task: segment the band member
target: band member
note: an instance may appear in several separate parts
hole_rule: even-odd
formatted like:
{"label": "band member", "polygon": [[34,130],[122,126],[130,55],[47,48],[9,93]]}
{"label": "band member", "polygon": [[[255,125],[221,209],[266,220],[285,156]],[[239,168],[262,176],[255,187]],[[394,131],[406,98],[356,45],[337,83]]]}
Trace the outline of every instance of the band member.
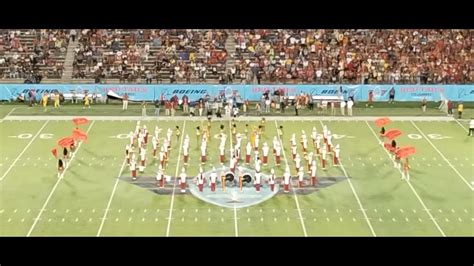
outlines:
{"label": "band member", "polygon": [[68,151],[66,147],[64,147],[63,150],[63,158],[65,161],[69,158],[68,155]]}
{"label": "band member", "polygon": [[177,139],[178,143],[180,138],[181,132],[179,128],[179,126],[176,126],[175,132]]}
{"label": "band member", "polygon": [[204,182],[205,178],[203,173],[203,169],[201,168],[200,167],[200,172],[197,177],[197,182],[199,191],[202,192],[203,190]]}
{"label": "band member", "polygon": [[295,160],[294,160],[295,162],[295,166],[296,172],[297,174],[300,170],[301,166],[301,159],[299,154],[296,154]]}
{"label": "band member", "polygon": [[136,162],[135,157],[133,154],[130,164],[130,172],[131,170],[132,179],[134,182],[137,178],[136,173]]}
{"label": "band member", "polygon": [[71,154],[71,157],[74,152],[76,148],[76,141],[74,140],[70,145],[69,149]]}
{"label": "band member", "polygon": [[332,136],[331,131],[328,131],[327,136],[327,151],[328,153],[332,152]]}
{"label": "band member", "polygon": [[201,163],[204,164],[205,164],[206,160],[206,148],[205,143],[204,141],[201,145]]}
{"label": "band member", "polygon": [[160,166],[162,168],[166,167],[165,166],[166,155],[164,151],[164,147],[162,147],[159,154]]}
{"label": "band member", "polygon": [[179,177],[180,178],[179,181],[180,188],[182,193],[184,193],[186,190],[186,176],[185,169],[183,166],[181,173]]}
{"label": "band member", "polygon": [[262,151],[262,161],[265,166],[266,166],[268,162],[268,158],[269,148],[266,142],[263,144]]}
{"label": "band member", "polygon": [[340,148],[338,143],[335,147],[333,157],[333,165],[337,165],[339,164]]}
{"label": "band member", "polygon": [[281,124],[277,130],[277,133],[280,139],[282,139],[284,134],[283,130],[283,126]]}
{"label": "band member", "polygon": [[145,166],[146,154],[146,149],[144,148],[142,148],[140,152],[140,154],[141,166]]}
{"label": "band member", "polygon": [[260,193],[261,178],[261,174],[260,172],[256,172],[255,175],[254,185],[257,193]]}
{"label": "band member", "polygon": [[321,149],[321,139],[320,135],[317,135],[316,140],[316,155],[320,155]]}
{"label": "band member", "polygon": [[64,171],[64,164],[62,159],[59,159],[58,162],[58,179],[61,176]]}
{"label": "band member", "polygon": [[307,165],[307,170],[308,168],[307,172],[310,173],[311,169],[311,167],[313,159],[313,152],[310,153],[305,157]]}
{"label": "band member", "polygon": [[285,170],[285,172],[283,176],[284,193],[288,193],[289,191],[289,186],[291,178],[290,171],[289,167],[287,166]]}
{"label": "band member", "polygon": [[382,127],[379,133],[379,137],[380,137],[379,143],[382,144],[384,143],[385,129],[386,128]]}
{"label": "band member", "polygon": [[210,183],[211,191],[214,192],[215,192],[217,176],[217,173],[215,167],[213,167],[212,172],[210,175]]}
{"label": "band member", "polygon": [[256,157],[255,164],[255,170],[256,172],[260,172],[261,170],[261,161],[259,157]]}
{"label": "band member", "polygon": [[165,177],[164,175],[163,168],[159,167],[159,168],[156,178],[157,182],[157,186],[161,188],[164,188]]}
{"label": "band member", "polygon": [[408,161],[408,157],[406,157],[403,164],[402,179],[407,179],[405,180],[410,181],[410,177],[409,172],[410,167]]}
{"label": "band member", "polygon": [[221,145],[219,148],[220,160],[221,165],[223,165],[225,160],[225,150],[224,146]]}
{"label": "band member", "polygon": [[199,143],[201,136],[200,138],[201,134],[201,130],[199,126],[197,126],[195,132],[196,138],[196,142],[198,146],[199,144]]}
{"label": "band member", "polygon": [[272,167],[271,172],[271,174],[268,180],[269,186],[270,184],[270,189],[273,193],[274,189],[274,187],[276,178],[274,169]]}
{"label": "band member", "polygon": [[152,138],[153,157],[156,158],[157,145],[158,145],[157,139],[154,135]]}
{"label": "band member", "polygon": [[323,144],[323,145],[321,153],[321,161],[322,169],[326,169],[326,165],[327,153],[326,144]]}
{"label": "band member", "polygon": [[276,152],[275,148],[279,143],[279,142],[276,136],[274,136],[272,142],[273,154],[274,156]]}
{"label": "band member", "polygon": [[275,162],[277,166],[280,166],[281,156],[281,148],[279,144],[275,147]]}
{"label": "band member", "polygon": [[257,151],[259,148],[259,144],[260,136],[261,135],[257,134],[255,136],[255,150]]}
{"label": "band member", "polygon": [[156,127],[155,125],[154,135],[157,140],[159,140],[159,134],[160,130],[157,125]]}
{"label": "band member", "polygon": [[247,142],[246,151],[245,163],[248,164],[250,163],[251,152],[252,150],[251,143],[249,142]]}
{"label": "band member", "polygon": [[307,138],[305,134],[303,134],[302,139],[302,143],[301,141],[302,148],[304,153],[307,153],[308,147],[308,143]]}
{"label": "band member", "polygon": [[317,182],[317,176],[316,178],[317,169],[317,165],[315,160],[312,161],[311,170],[311,174],[310,172],[311,180],[311,184],[312,186],[316,186]]}
{"label": "band member", "polygon": [[296,138],[294,133],[293,133],[290,139],[290,147],[296,146]]}
{"label": "band member", "polygon": [[125,153],[127,162],[127,165],[130,165],[130,159],[131,155],[130,150],[130,146],[131,145],[127,144],[125,149]]}
{"label": "band member", "polygon": [[304,172],[302,168],[301,168],[299,172],[298,173],[298,187],[301,188],[303,187],[304,183],[303,184],[304,180]]}
{"label": "band member", "polygon": [[185,143],[187,144],[183,145],[183,157],[184,165],[187,165],[188,164],[189,152],[189,143]]}
{"label": "band member", "polygon": [[311,136],[313,147],[314,149],[315,147],[317,135],[317,132],[316,127],[313,127],[312,130]]}
{"label": "band member", "polygon": [[241,154],[240,146],[236,145],[234,147],[234,153],[237,160],[238,163],[240,159],[240,152]]}
{"label": "band member", "polygon": [[236,136],[236,146],[241,147],[241,145],[242,137],[240,133],[237,133]]}
{"label": "band member", "polygon": [[326,125],[323,125],[323,139],[325,144],[327,144],[327,137],[328,129]]}
{"label": "band member", "polygon": [[235,170],[237,163],[237,158],[236,160],[235,156],[231,156],[233,157],[231,158],[229,163],[230,163],[229,167],[231,172],[235,174]]}
{"label": "band member", "polygon": [[292,159],[295,160],[297,153],[297,146],[295,145],[296,146],[291,146]]}
{"label": "band member", "polygon": [[143,140],[145,145],[147,144],[149,133],[145,124],[143,127]]}
{"label": "band member", "polygon": [[130,131],[129,136],[130,144],[129,142],[130,146],[133,146],[134,145],[135,135],[132,131]]}
{"label": "band member", "polygon": [[226,187],[225,172],[222,170],[220,174],[221,179],[221,183],[222,191],[224,192],[226,191]]}

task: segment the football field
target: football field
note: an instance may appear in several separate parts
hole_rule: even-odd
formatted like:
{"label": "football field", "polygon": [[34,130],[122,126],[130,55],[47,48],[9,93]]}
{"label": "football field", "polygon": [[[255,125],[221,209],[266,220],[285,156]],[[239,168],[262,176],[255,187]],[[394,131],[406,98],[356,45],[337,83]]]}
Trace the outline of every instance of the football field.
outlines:
{"label": "football field", "polygon": [[[203,201],[188,191],[181,194],[176,177],[184,166],[181,146],[186,133],[190,138],[190,161],[186,169],[190,187],[201,166],[206,171],[219,166],[218,140],[214,138],[223,124],[227,136],[226,151],[233,145],[230,120],[213,120],[206,164],[201,165],[199,144],[195,134],[196,127],[206,125],[205,119],[181,117],[97,116],[77,115],[89,118],[89,123],[80,126],[88,135],[87,142],[80,143],[61,177],[57,176],[57,161],[50,151],[61,137],[69,136],[74,126],[69,116],[42,115],[41,110],[33,115],[2,108],[0,127],[0,236],[474,236],[474,149],[473,138],[467,136],[468,122],[442,116],[422,117],[389,117],[393,120],[386,128],[398,128],[403,134],[396,139],[399,146],[410,145],[416,147],[417,153],[410,157],[410,181],[401,180],[401,170],[395,168],[389,154],[379,142],[379,129],[374,123],[375,117],[268,117],[261,141],[271,145],[278,127],[283,126],[283,137],[279,140],[284,148],[280,167],[275,165],[275,159],[270,151],[268,166],[261,166],[265,174],[273,167],[280,183],[286,164],[290,167],[293,178],[288,194],[280,191],[268,199],[251,206],[239,208],[228,208]],[[140,186],[130,181],[130,171],[125,160],[125,145],[129,143],[128,133],[134,129],[138,120],[151,131],[157,126],[165,132],[178,126],[184,132],[178,137],[173,133],[169,158],[165,171],[172,179],[162,191],[155,187]],[[310,189],[307,173],[304,187],[298,189],[290,149],[290,136],[295,132],[298,145],[298,153],[303,156],[299,141],[303,129],[309,139],[313,126],[321,133],[324,123],[334,135],[333,143],[341,146],[341,164],[334,167],[330,161],[326,171],[321,168],[318,161],[317,177],[321,180],[333,180],[329,185]],[[236,119],[237,131],[244,135],[241,154],[245,155],[246,135],[244,131],[247,123],[250,128],[260,125],[260,117],[241,117]],[[139,177],[155,178],[159,163],[149,148],[145,171]],[[264,181],[262,190],[269,190],[268,186]],[[226,166],[229,159],[226,152]]]}

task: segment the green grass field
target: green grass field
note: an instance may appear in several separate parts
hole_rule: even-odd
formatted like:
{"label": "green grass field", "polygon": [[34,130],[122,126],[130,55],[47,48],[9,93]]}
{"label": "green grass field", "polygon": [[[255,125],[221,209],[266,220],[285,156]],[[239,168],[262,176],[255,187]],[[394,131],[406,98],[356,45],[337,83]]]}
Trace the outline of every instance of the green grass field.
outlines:
{"label": "green grass field", "polygon": [[[311,120],[280,118],[268,119],[263,140],[270,144],[280,125],[284,126],[282,166],[274,167],[274,159],[270,152],[268,166],[261,168],[266,173],[273,167],[280,178],[287,161],[294,173],[294,164],[290,159],[289,138],[295,132],[298,140],[302,129],[309,136],[314,125],[320,133],[324,122],[334,134],[341,136],[333,142],[340,144],[342,167],[331,166],[326,170],[318,169],[318,177],[350,177],[333,185],[308,193],[301,193],[297,187],[288,194],[279,193],[268,200],[254,206],[237,209],[220,207],[203,201],[188,193],[157,194],[117,178],[130,176],[130,170],[124,164],[124,148],[129,139],[123,136],[135,128],[136,120],[112,121],[105,116],[92,121],[93,115],[140,115],[137,106],[127,113],[121,113],[119,106],[98,108],[94,111],[73,107],[45,112],[41,109],[14,105],[2,105],[0,109],[0,116],[16,117],[0,121],[0,236],[292,236],[474,236],[474,203],[473,199],[474,175],[474,147],[472,137],[467,136],[468,122],[433,118],[425,121],[415,120],[394,121],[387,127],[400,129],[404,134],[397,139],[399,145],[414,145],[418,151],[411,159],[411,182],[401,180],[401,175],[378,140],[378,129],[372,121],[339,119],[324,121],[315,117]],[[89,140],[79,146],[61,179],[57,178],[56,160],[49,152],[59,138],[70,134],[73,127],[71,120],[62,120],[54,115],[90,116],[91,122],[80,127],[89,134]],[[151,130],[157,125],[165,130],[179,125],[190,138],[190,163],[187,168],[187,176],[196,176],[200,164],[192,162],[200,157],[194,130],[202,121],[168,117],[141,121]],[[173,134],[170,158],[165,174],[175,177],[183,166],[180,142]],[[218,140],[212,139],[209,145],[208,163],[204,167],[206,171],[218,162]],[[157,161],[149,156],[144,176],[156,176]],[[230,121],[213,121],[211,136],[217,133],[222,123],[228,132]],[[244,117],[237,122],[238,132],[244,133],[245,124],[258,125],[258,120],[246,121]],[[366,110],[366,115],[387,115],[394,111],[374,108]],[[408,107],[393,115],[419,115],[419,111]],[[430,115],[440,115],[438,110],[430,110]],[[227,149],[231,144],[228,137]],[[297,151],[302,155],[300,145]]]}

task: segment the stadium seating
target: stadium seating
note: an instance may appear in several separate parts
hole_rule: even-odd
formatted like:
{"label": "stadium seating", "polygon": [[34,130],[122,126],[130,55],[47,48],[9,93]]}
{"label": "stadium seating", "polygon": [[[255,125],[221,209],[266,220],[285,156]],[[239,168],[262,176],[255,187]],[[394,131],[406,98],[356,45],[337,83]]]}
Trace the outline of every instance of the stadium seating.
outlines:
{"label": "stadium seating", "polygon": [[[94,30],[78,30],[78,41],[73,53],[71,82],[85,82],[130,83],[279,83],[293,84],[314,83],[318,84],[339,83],[360,83],[373,84],[394,83],[449,84],[472,83],[474,79],[472,56],[473,52],[472,44],[473,30],[430,29],[358,30],[353,29],[325,30],[320,29],[290,30],[261,29],[217,30],[111,29]],[[69,40],[68,30],[0,30],[0,78],[5,80],[18,78],[27,79],[34,75],[58,79],[62,77]]]}

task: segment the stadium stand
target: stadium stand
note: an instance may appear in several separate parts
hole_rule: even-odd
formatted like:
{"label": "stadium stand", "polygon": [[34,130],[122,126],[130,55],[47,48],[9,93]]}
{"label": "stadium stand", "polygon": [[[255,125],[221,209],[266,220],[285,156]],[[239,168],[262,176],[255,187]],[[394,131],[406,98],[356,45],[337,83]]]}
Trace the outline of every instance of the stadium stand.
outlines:
{"label": "stadium stand", "polygon": [[[77,29],[77,41],[69,42],[69,30],[0,30],[0,76],[2,82],[38,81],[44,78],[53,82],[86,83],[222,83],[248,83],[324,84],[335,83],[346,84],[350,83],[381,84],[387,83],[410,84],[461,84],[472,83],[474,79],[472,55],[473,30],[435,29],[351,30],[297,30],[254,29],[220,30],[114,29]],[[71,52],[71,60],[64,59]]]}

